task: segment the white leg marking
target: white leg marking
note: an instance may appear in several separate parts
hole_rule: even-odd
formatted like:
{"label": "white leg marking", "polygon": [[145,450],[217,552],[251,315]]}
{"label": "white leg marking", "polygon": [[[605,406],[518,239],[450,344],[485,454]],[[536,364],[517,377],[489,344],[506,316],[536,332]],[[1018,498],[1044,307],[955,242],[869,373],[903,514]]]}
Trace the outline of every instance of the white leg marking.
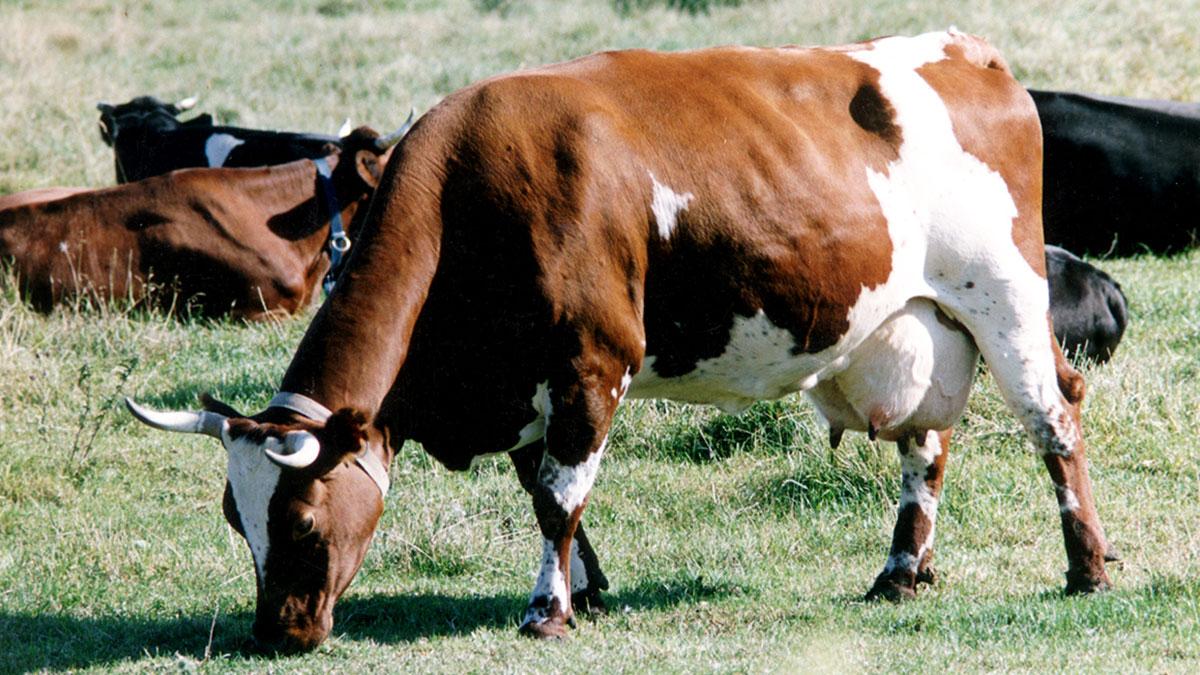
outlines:
{"label": "white leg marking", "polygon": [[885,575],[898,569],[916,573],[920,560],[924,553],[924,545],[922,549],[917,556],[907,552],[902,552],[889,556],[883,571]]}
{"label": "white leg marking", "polygon": [[675,192],[668,187],[658,182],[653,173],[648,171],[653,187],[651,209],[654,215],[658,233],[663,240],[669,239],[677,224],[678,214],[685,210],[695,197],[691,192],[680,194]]}
{"label": "white leg marking", "polygon": [[574,593],[582,591],[586,589],[588,585],[588,579],[585,565],[579,555],[579,544],[577,540],[572,540],[571,550],[570,571],[571,592]]}
{"label": "white leg marking", "polygon": [[527,610],[523,620],[523,624],[540,623],[548,619],[552,607],[540,605],[533,607],[533,603],[541,598],[549,598],[551,603],[558,603],[560,611],[564,612],[568,609],[570,600],[567,592],[565,580],[559,566],[559,558],[552,542],[543,538],[543,554],[537,580],[531,595],[531,605]]}
{"label": "white leg marking", "polygon": [[1076,495],[1071,488],[1064,486],[1056,486],[1060,507],[1060,513],[1066,513],[1075,511],[1080,508],[1080,504]]}
{"label": "white leg marking", "polygon": [[246,142],[229,134],[219,133],[210,135],[205,144],[205,153],[209,167],[222,167],[233,149]]}
{"label": "white leg marking", "polygon": [[607,438],[605,438],[598,449],[589,455],[586,460],[575,466],[564,466],[548,453],[544,455],[539,471],[539,482],[550,489],[558,503],[567,514],[571,514],[582,505],[593,485],[600,461],[606,449]]}
{"label": "white leg marking", "polygon": [[[245,537],[250,547],[260,581],[265,583],[265,566],[269,550],[268,522],[269,518],[268,508],[281,474],[281,469],[269,459],[263,451],[263,446],[243,438],[231,439],[224,430],[221,437],[228,453],[228,478]],[[267,444],[274,443],[271,450],[283,453],[283,444],[276,439],[269,437]]]}
{"label": "white leg marking", "polygon": [[901,509],[910,504],[916,504],[921,511],[932,523],[936,522],[938,498],[933,495],[926,481],[927,470],[941,453],[940,440],[935,432],[929,431],[922,446],[910,445],[907,453],[901,455],[902,482],[899,508]]}

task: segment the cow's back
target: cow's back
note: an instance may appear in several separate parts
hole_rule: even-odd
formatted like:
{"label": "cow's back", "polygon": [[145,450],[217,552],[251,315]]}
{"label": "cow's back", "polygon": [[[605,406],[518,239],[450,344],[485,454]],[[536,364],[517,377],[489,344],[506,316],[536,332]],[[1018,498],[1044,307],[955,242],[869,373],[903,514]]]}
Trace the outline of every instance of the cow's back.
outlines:
{"label": "cow's back", "polygon": [[[432,413],[405,420],[408,432],[437,454],[435,441],[485,448],[518,426],[536,386],[555,364],[591,347],[554,327],[577,323],[625,357],[636,374],[630,394],[738,405],[808,387],[912,298],[956,295],[973,270],[958,263],[965,250],[1000,248],[1005,260],[978,263],[1016,266],[1024,284],[1044,282],[1040,218],[1040,135],[1034,108],[993,49],[972,37],[944,34],[919,43],[846,49],[716,49],[677,53],[613,52],[487,81],[451,96],[414,128],[392,169],[414,188],[440,184],[441,257],[398,386],[407,405]],[[467,409],[478,424],[448,423],[437,412]],[[910,75],[895,73],[876,59],[908,59]],[[981,231],[964,238],[964,225]]]}

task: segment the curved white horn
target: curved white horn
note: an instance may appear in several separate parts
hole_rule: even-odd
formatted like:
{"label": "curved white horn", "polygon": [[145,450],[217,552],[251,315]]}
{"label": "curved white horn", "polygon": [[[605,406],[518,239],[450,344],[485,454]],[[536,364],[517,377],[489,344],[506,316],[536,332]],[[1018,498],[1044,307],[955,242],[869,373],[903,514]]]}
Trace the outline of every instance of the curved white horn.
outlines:
{"label": "curved white horn", "polygon": [[128,409],[138,420],[152,427],[162,430],[183,433],[197,433],[220,438],[227,418],[220,414],[207,411],[195,412],[167,412],[153,411],[138,404],[126,396],[125,402]]}
{"label": "curved white horn", "polygon": [[351,118],[347,117],[339,129],[337,133],[338,138],[343,138],[349,134],[353,129],[351,122]]}
{"label": "curved white horn", "polygon": [[385,136],[379,137],[375,140],[376,147],[381,151],[386,150],[400,141],[412,126],[416,112],[415,107],[410,110],[410,114],[404,123],[395,131]]}
{"label": "curved white horn", "polygon": [[174,104],[181,112],[191,109],[197,104],[198,100],[197,96],[191,96],[181,100]]}
{"label": "curved white horn", "polygon": [[315,462],[319,454],[320,448],[319,440],[309,432],[303,431],[293,431],[286,433],[283,440],[284,452],[278,453],[264,446],[263,451],[270,460],[276,464],[286,468],[301,469],[309,466]]}

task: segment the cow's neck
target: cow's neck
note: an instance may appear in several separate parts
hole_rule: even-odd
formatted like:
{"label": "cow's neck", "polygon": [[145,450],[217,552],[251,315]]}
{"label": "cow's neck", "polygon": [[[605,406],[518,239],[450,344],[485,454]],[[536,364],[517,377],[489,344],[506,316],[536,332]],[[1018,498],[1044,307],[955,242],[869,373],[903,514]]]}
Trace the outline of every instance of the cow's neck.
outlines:
{"label": "cow's neck", "polygon": [[360,238],[333,294],[319,311],[302,340],[281,382],[281,390],[305,395],[334,410],[353,406],[375,420],[407,354],[410,339],[437,267],[441,234],[437,206],[421,204],[428,194],[399,196],[396,189],[381,188],[372,207],[372,222]]}

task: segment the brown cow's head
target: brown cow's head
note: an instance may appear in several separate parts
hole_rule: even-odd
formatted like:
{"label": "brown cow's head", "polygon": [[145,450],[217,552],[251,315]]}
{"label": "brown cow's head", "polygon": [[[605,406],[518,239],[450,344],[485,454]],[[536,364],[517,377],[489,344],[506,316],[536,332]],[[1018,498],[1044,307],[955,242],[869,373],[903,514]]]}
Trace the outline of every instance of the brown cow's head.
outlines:
{"label": "brown cow's head", "polygon": [[386,481],[378,485],[357,460],[366,449],[368,430],[363,414],[348,408],[333,413],[321,423],[275,407],[248,419],[226,405],[205,396],[203,412],[152,412],[127,399],[131,412],[144,423],[163,430],[210,435],[220,439],[228,454],[228,473],[223,503],[226,520],[248,541],[257,577],[257,607],[252,635],[258,649],[291,653],[310,650],[326,638],[332,627],[332,609],[359,569],[381,514]]}

